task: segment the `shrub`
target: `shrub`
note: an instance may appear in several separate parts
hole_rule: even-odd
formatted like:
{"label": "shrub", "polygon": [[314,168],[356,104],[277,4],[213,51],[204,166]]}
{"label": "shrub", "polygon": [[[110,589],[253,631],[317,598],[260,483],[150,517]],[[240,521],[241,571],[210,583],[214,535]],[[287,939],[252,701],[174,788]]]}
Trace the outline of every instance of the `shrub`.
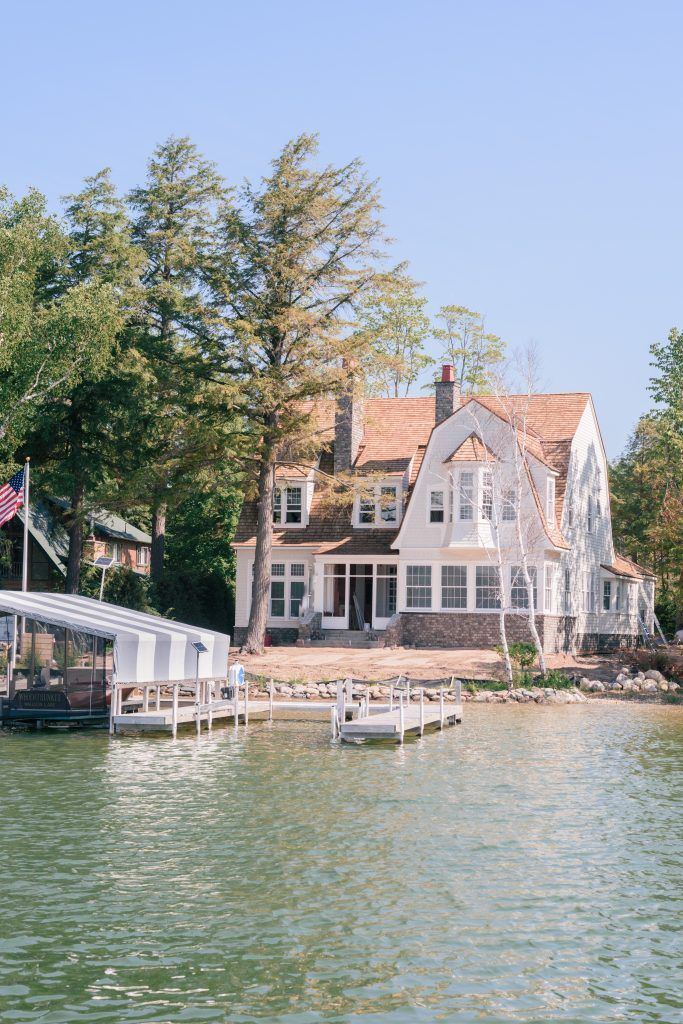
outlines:
{"label": "shrub", "polygon": [[570,688],[574,686],[572,679],[568,677],[565,673],[560,670],[554,669],[548,669],[545,676],[540,679],[542,685],[556,689],[561,689]]}

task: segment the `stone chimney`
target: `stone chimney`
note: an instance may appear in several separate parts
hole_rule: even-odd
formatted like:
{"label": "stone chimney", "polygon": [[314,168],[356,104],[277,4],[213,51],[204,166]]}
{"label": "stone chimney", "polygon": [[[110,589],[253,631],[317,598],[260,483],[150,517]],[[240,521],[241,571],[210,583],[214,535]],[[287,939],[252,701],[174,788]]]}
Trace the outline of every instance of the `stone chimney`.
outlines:
{"label": "stone chimney", "polygon": [[363,406],[361,385],[357,379],[355,361],[350,360],[344,364],[348,372],[348,378],[345,391],[337,400],[335,414],[334,475],[349,471],[358,454],[363,435]]}
{"label": "stone chimney", "polygon": [[435,383],[435,423],[439,424],[451,415],[460,404],[460,390],[455,381],[454,365],[447,364],[442,366],[441,380]]}

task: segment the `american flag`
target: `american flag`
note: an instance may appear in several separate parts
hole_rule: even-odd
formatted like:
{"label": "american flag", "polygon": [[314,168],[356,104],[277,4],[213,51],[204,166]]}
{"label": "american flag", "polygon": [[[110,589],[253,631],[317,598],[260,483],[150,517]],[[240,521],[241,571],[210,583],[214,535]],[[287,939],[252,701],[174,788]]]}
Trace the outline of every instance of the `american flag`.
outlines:
{"label": "american flag", "polygon": [[0,526],[12,519],[18,510],[23,505],[24,497],[24,467],[5,484],[0,489]]}

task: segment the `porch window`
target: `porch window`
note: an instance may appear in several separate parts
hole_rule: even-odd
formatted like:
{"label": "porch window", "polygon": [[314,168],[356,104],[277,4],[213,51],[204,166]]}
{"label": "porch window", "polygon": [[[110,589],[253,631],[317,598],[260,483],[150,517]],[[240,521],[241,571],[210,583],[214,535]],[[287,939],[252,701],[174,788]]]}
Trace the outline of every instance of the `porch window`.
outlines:
{"label": "porch window", "polygon": [[285,614],[285,580],[271,580],[270,603],[270,614],[272,618],[284,618]]}
{"label": "porch window", "polygon": [[441,569],[441,608],[446,609],[467,609],[467,566],[443,565]]}
{"label": "porch window", "polygon": [[[515,609],[529,609],[529,603],[528,590],[522,566],[511,566],[511,607]],[[531,580],[533,591],[533,606],[535,610],[538,607],[537,596],[537,570],[536,566],[528,566],[528,573]]]}
{"label": "porch window", "polygon": [[503,522],[512,522],[516,521],[516,512],[517,498],[515,489],[508,489],[503,493],[502,510],[502,518]]}
{"label": "porch window", "polygon": [[376,572],[376,614],[378,618],[389,618],[395,614],[397,606],[397,566],[388,564],[378,564]]}
{"label": "porch window", "polygon": [[501,596],[500,579],[497,566],[476,566],[475,587],[476,609],[499,609],[501,605]]}
{"label": "porch window", "polygon": [[444,492],[441,490],[432,490],[430,493],[430,512],[429,519],[430,523],[444,523]]}
{"label": "porch window", "polygon": [[491,520],[493,515],[493,477],[491,471],[484,471],[482,478],[482,506],[481,504],[482,518],[485,520]]}
{"label": "porch window", "polygon": [[474,474],[470,471],[462,471],[459,476],[459,521],[473,521],[474,484]]}
{"label": "porch window", "polygon": [[432,602],[432,573],[431,566],[409,566],[407,567],[406,582],[406,604],[408,608],[431,608]]}
{"label": "porch window", "polygon": [[329,618],[346,618],[346,565],[338,563],[325,563],[324,568],[324,599],[323,616]]}
{"label": "porch window", "polygon": [[603,611],[610,611],[611,607],[612,589],[610,580],[603,580]]}

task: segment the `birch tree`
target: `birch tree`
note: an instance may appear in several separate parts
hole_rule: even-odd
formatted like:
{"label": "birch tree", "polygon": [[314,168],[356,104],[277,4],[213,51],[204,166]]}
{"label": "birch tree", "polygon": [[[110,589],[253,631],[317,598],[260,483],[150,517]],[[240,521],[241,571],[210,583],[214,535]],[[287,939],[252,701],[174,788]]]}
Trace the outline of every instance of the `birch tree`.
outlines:
{"label": "birch tree", "polygon": [[305,134],[288,143],[273,163],[271,172],[257,185],[245,184],[234,203],[224,205],[221,218],[221,245],[212,269],[211,283],[222,308],[225,336],[214,352],[215,372],[229,383],[237,379],[241,391],[235,405],[243,416],[252,447],[252,464],[258,508],[253,593],[246,644],[249,652],[261,652],[264,641],[269,600],[275,470],[279,452],[285,443],[303,458],[318,430],[314,417],[301,411],[301,402],[339,393],[349,383],[341,363],[364,345],[354,334],[353,312],[374,283],[381,233],[377,184],[368,180],[358,159],[340,167],[316,167],[317,137]]}

